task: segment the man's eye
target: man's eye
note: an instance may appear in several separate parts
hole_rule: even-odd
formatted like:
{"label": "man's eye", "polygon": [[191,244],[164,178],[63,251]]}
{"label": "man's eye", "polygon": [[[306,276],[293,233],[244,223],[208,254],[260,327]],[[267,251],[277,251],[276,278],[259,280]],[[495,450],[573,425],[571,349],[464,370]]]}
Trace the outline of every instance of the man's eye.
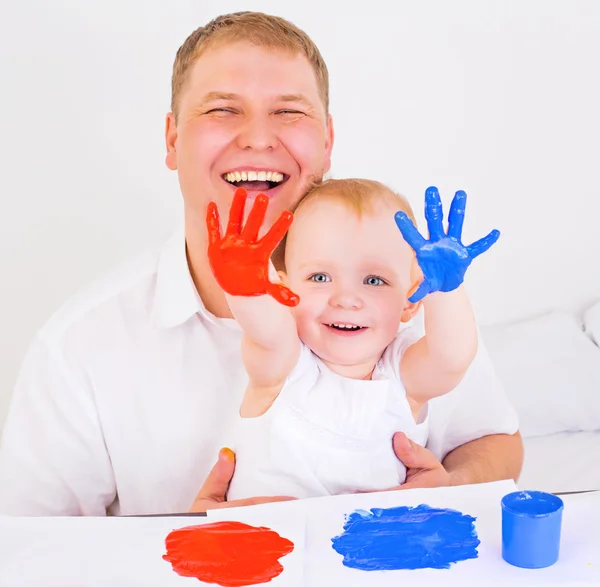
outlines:
{"label": "man's eye", "polygon": [[285,110],[280,110],[276,111],[276,114],[293,115],[304,115],[304,113],[300,111],[288,109],[283,109]]}
{"label": "man's eye", "polygon": [[234,109],[228,108],[215,108],[206,112],[206,114],[222,114],[235,113]]}
{"label": "man's eye", "polygon": [[382,278],[375,276],[370,276],[366,278],[365,277],[364,284],[368,285],[375,286],[385,285],[386,283]]}
{"label": "man's eye", "polygon": [[309,281],[310,280],[317,283],[325,283],[331,281],[330,277],[327,275],[323,273],[315,273],[309,277]]}

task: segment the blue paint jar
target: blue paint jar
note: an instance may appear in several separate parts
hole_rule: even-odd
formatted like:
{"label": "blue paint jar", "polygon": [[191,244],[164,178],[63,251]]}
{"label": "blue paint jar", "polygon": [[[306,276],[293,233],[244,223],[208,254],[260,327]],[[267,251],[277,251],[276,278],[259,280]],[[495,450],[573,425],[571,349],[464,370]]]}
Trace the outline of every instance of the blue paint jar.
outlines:
{"label": "blue paint jar", "polygon": [[505,561],[515,566],[525,568],[541,568],[551,566],[558,560],[559,554],[563,507],[563,501],[558,497],[552,494],[540,491],[518,491],[506,495],[501,499],[502,513],[502,555]]}

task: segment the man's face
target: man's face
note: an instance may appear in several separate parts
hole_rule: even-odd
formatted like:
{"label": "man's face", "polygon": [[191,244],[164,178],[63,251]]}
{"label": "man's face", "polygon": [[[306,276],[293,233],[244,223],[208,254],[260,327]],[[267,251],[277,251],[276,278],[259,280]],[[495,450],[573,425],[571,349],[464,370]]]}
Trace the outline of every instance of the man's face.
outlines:
{"label": "man's face", "polygon": [[270,199],[264,230],[285,210],[296,205],[312,181],[319,181],[329,168],[333,137],[332,125],[319,95],[315,73],[304,56],[259,47],[243,42],[208,49],[194,64],[180,99],[177,126],[171,113],[167,118],[167,166],[178,173],[188,221],[198,228],[203,227],[208,201],[216,201],[224,224],[236,187],[245,187],[251,199],[264,192]]}

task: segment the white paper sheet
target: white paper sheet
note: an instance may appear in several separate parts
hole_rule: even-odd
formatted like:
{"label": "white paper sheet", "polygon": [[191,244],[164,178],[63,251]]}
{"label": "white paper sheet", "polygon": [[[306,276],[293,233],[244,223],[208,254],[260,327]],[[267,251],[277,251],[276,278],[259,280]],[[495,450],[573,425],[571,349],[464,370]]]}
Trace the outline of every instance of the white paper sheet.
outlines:
{"label": "white paper sheet", "polygon": [[[587,581],[591,584],[600,585],[600,545],[592,526],[585,532],[585,523],[591,503],[575,502],[565,506],[562,541],[562,554],[558,563],[545,569],[521,569],[508,564],[503,560],[501,552],[501,497],[516,489],[512,483],[495,483],[468,487],[389,493],[378,496],[356,496],[356,500],[345,505],[340,503],[320,504],[314,508],[314,516],[319,519],[319,524],[309,524],[307,538],[309,564],[307,568],[307,578],[310,584],[338,584],[347,587],[364,586],[433,585],[542,585],[569,584],[576,581]],[[455,509],[477,518],[475,525],[480,542],[477,559],[466,560],[452,565],[450,569],[429,569],[369,572],[346,568],[341,563],[341,556],[331,548],[331,537],[341,533],[344,515],[350,504],[355,508],[392,507],[400,505],[415,506],[423,503],[433,507]],[[596,507],[600,512],[600,500],[596,498]]]}
{"label": "white paper sheet", "polygon": [[[303,512],[307,515],[306,587],[383,587],[444,585],[450,586],[481,585],[525,586],[548,585],[600,585],[600,535],[595,532],[600,526],[600,493],[564,496],[563,526],[560,558],[556,564],[545,569],[521,569],[508,564],[503,560],[501,552],[501,497],[517,489],[512,480],[493,483],[459,487],[411,490],[320,498],[291,502],[254,506],[266,524],[291,512]],[[475,525],[480,542],[477,558],[456,563],[449,569],[431,569],[380,571],[364,571],[343,567],[342,556],[332,548],[331,538],[342,533],[346,515],[358,509],[364,510],[402,506],[415,506],[426,504],[432,507],[454,509],[477,518]],[[212,519],[234,519],[241,508],[229,510],[217,510],[208,513]]]}
{"label": "white paper sheet", "polygon": [[[194,578],[181,577],[173,571],[170,563],[161,557],[166,553],[165,539],[173,529],[209,523],[208,518],[198,517],[115,518],[0,518],[0,587],[141,587],[199,586],[205,584]],[[274,520],[271,528],[294,543],[294,551],[279,560],[285,571],[268,584],[273,586],[304,587],[303,571],[305,527],[305,516],[290,514],[279,520]],[[262,527],[262,515],[249,508],[239,512],[235,520]]]}
{"label": "white paper sheet", "polygon": [[[560,560],[552,567],[537,570],[519,569],[508,564],[501,558],[501,497],[517,488],[513,482],[506,481],[472,486],[402,491],[332,497],[211,511],[208,518],[188,517],[160,518],[0,518],[0,587],[134,587],[202,585],[197,579],[179,577],[161,557],[165,552],[165,537],[174,529],[221,520],[235,520],[258,526],[268,526],[296,544],[294,551],[280,560],[284,568],[283,573],[266,585],[292,587],[368,587],[444,585],[448,587],[478,585],[528,586],[545,585],[600,585],[600,492],[561,497],[565,503]],[[433,570],[363,571],[343,567],[342,556],[332,548],[331,538],[342,533],[346,514],[378,507],[416,506],[424,503],[434,507],[454,509],[477,518],[475,523],[479,539],[478,558],[455,563],[450,569]]]}

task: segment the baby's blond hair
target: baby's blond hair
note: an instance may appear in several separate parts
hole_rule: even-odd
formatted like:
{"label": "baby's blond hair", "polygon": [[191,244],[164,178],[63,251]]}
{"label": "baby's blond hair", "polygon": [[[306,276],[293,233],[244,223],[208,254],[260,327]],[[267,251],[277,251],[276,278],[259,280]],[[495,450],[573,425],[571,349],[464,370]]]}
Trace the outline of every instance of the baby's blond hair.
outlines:
{"label": "baby's blond hair", "polygon": [[[413,210],[405,197],[395,192],[380,182],[374,180],[355,178],[346,179],[330,179],[317,184],[310,188],[302,200],[291,211],[297,214],[303,208],[311,204],[317,204],[316,200],[338,201],[356,214],[359,219],[365,214],[374,214],[379,206],[389,207],[391,211],[404,211],[416,226],[416,221]],[[275,251],[273,257],[273,261],[277,269],[285,270],[285,249],[287,242],[287,233]]]}
{"label": "baby's blond hair", "polygon": [[306,195],[297,205],[294,211],[295,214],[302,208],[318,198],[338,201],[346,206],[361,218],[364,213],[373,214],[380,203],[397,211],[404,211],[416,226],[414,213],[407,199],[403,196],[393,191],[382,183],[374,180],[354,178],[346,179],[329,179],[311,188]]}

